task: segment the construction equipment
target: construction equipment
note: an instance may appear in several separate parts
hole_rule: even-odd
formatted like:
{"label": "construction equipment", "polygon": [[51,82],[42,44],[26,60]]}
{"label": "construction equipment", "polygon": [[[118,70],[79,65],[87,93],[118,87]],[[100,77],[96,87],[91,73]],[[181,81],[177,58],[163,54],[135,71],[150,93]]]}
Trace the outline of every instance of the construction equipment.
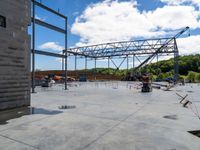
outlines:
{"label": "construction equipment", "polygon": [[147,74],[144,74],[142,77],[142,87],[141,92],[152,92],[151,78],[151,75]]}
{"label": "construction equipment", "polygon": [[40,86],[45,87],[51,87],[53,85],[54,81],[52,80],[53,79],[47,76],[45,76],[45,77],[42,81],[42,85]]}
{"label": "construction equipment", "polygon": [[176,35],[169,39],[167,39],[165,43],[152,54],[139,65],[138,66],[134,68],[134,71],[138,70],[140,68],[150,60],[153,58],[164,49],[168,46],[167,45],[175,39],[179,37],[181,35],[188,30],[189,30],[189,27],[186,27],[178,33]]}

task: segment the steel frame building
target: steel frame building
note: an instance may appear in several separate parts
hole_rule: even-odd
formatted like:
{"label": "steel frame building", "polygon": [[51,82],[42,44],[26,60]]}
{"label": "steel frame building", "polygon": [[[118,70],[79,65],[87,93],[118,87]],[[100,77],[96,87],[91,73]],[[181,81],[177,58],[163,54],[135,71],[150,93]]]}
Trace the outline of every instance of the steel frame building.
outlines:
{"label": "steel frame building", "polygon": [[[108,59],[108,70],[110,67],[110,62],[112,62],[115,67],[119,69],[126,59],[127,61],[127,70],[128,72],[129,59],[131,55],[133,59],[133,71],[137,71],[141,67],[147,63],[152,61],[156,56],[158,61],[159,55],[163,56],[164,55],[174,54],[174,80],[177,81],[179,68],[178,65],[178,61],[179,53],[177,44],[176,39],[182,34],[190,28],[188,26],[179,32],[179,33],[172,37],[167,38],[147,39],[142,40],[128,41],[108,43],[94,45],[72,48],[68,49],[67,42],[68,38],[67,34],[67,30],[68,18],[60,13],[40,3],[35,0],[32,0],[32,51],[31,49],[32,55],[32,93],[36,92],[35,91],[35,54],[62,58],[64,62],[62,63],[63,67],[62,67],[65,72],[65,90],[67,90],[67,73],[68,57],[73,56],[75,57],[75,72],[77,69],[77,56],[84,57],[85,59],[85,71],[87,68],[87,64],[88,58],[94,59],[95,63],[95,81],[96,79],[96,61],[99,59]],[[50,29],[58,32],[64,34],[65,38],[65,48],[62,54],[54,53],[46,51],[36,50],[35,47],[35,31],[36,33],[35,26],[36,24]],[[44,21],[40,20],[35,17],[35,7],[37,6],[62,18],[65,20],[65,29],[55,26]],[[119,66],[112,60],[117,57],[123,58]],[[141,56],[145,56],[147,58],[142,61],[138,58]],[[135,57],[140,64],[135,67]]]}
{"label": "steel frame building", "polygon": [[[62,14],[46,6],[41,3],[37,2],[36,0],[32,0],[32,50],[31,48],[32,56],[32,93],[36,92],[35,91],[35,54],[44,55],[46,56],[57,57],[61,58],[65,60],[65,62],[62,68],[64,69],[65,73],[65,90],[67,90],[67,55],[63,54],[54,53],[46,51],[36,50],[35,47],[35,36],[36,32],[35,27],[36,24],[47,28],[51,30],[53,30],[60,33],[64,34],[65,44],[65,49],[67,49],[67,30],[68,18]],[[36,6],[41,8],[55,15],[56,15],[61,18],[64,19],[65,23],[65,29],[63,29],[54,25],[48,23],[44,21],[40,20],[36,18],[36,12],[35,8]]]}
{"label": "steel frame building", "polygon": [[[75,69],[76,71],[77,61],[77,56],[80,56],[85,57],[85,69],[87,69],[87,58],[90,58],[95,60],[95,80],[96,78],[96,61],[99,59],[108,59],[108,70],[110,67],[110,61],[112,62],[117,69],[119,69],[125,60],[126,58],[127,60],[127,72],[128,70],[129,60],[129,56],[133,56],[133,71],[137,71],[140,68],[145,64],[152,61],[157,55],[157,61],[159,55],[166,55],[173,54],[174,56],[174,81],[177,81],[179,70],[178,63],[179,52],[176,40],[179,36],[189,29],[189,27],[186,27],[174,36],[172,37],[167,38],[149,39],[130,41],[117,42],[100,44],[87,46],[72,48],[67,49],[63,51],[67,57],[71,56],[75,56]],[[123,57],[123,59],[119,66],[118,67],[112,59],[116,57]],[[135,67],[135,57],[140,63],[139,65]],[[142,61],[139,58],[139,56],[146,56],[146,59]]]}

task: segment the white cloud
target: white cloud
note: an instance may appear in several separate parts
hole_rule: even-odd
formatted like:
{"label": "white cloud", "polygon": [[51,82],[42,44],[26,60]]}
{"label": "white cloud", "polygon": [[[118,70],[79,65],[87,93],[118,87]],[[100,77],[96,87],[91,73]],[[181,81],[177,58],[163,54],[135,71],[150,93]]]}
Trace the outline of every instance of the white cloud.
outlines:
{"label": "white cloud", "polygon": [[[75,22],[72,26],[71,31],[72,33],[80,36],[80,41],[75,45],[78,46],[88,45],[107,42],[119,41],[130,40],[137,38],[147,38],[168,36],[170,34],[174,33],[174,30],[180,29],[184,27],[189,26],[193,29],[200,29],[200,13],[198,9],[193,4],[199,4],[199,0],[162,0],[160,1],[167,3],[166,5],[161,8],[156,9],[151,11],[144,11],[142,12],[138,10],[136,0],[119,2],[118,0],[106,0],[95,4],[89,5],[81,15],[77,17]],[[192,5],[185,5],[186,2]],[[191,50],[192,53],[196,50]],[[172,1],[175,3],[172,5]],[[193,47],[197,47],[197,44]],[[189,48],[192,49],[192,47]]]}
{"label": "white cloud", "polygon": [[100,59],[96,61],[103,62],[108,62],[108,59]]}
{"label": "white cloud", "polygon": [[198,7],[200,6],[200,0],[162,0],[160,1],[169,5],[176,5],[189,4],[187,3],[195,5]]}
{"label": "white cloud", "polygon": [[197,36],[189,36],[191,37],[177,39],[178,48],[181,55],[194,54],[200,54],[200,35],[195,35]]}
{"label": "white cloud", "polygon": [[163,35],[166,33],[163,31],[156,31],[156,28],[153,23],[148,20],[145,14],[142,14],[137,8],[136,1],[125,2],[111,1],[104,1],[90,6],[84,11],[82,15],[76,18],[76,20],[71,29],[72,33],[79,35],[81,37],[81,41],[76,45],[80,47],[83,43],[86,44],[93,44],[98,43],[115,41],[124,40],[129,40],[134,37],[149,37]]}
{"label": "white cloud", "polygon": [[35,15],[35,18],[42,21],[45,21],[45,19],[40,17],[37,15]]}
{"label": "white cloud", "polygon": [[64,47],[58,44],[60,43],[57,42],[47,42],[39,46],[39,49],[45,50],[49,50],[60,51],[64,50]]}
{"label": "white cloud", "polygon": [[64,61],[62,58],[56,58],[55,61],[61,63]]}
{"label": "white cloud", "polygon": [[170,30],[174,30],[182,28],[188,26],[193,29],[199,28],[200,26],[200,22],[198,19],[198,14],[199,12],[195,10],[195,8],[191,6],[165,6],[161,8],[157,8],[156,10],[148,12],[147,15],[148,20],[154,24],[155,26],[160,27],[161,30],[166,29]]}

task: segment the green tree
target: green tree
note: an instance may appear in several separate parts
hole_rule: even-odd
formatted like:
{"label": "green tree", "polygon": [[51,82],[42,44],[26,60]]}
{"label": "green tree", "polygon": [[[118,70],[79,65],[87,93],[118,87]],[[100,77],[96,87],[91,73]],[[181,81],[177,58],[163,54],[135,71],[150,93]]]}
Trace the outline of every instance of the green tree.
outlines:
{"label": "green tree", "polygon": [[187,76],[187,79],[192,82],[195,82],[195,76],[196,76],[195,72],[191,71],[190,70]]}
{"label": "green tree", "polygon": [[200,73],[198,73],[197,75],[196,73],[195,80],[198,82],[200,82]]}

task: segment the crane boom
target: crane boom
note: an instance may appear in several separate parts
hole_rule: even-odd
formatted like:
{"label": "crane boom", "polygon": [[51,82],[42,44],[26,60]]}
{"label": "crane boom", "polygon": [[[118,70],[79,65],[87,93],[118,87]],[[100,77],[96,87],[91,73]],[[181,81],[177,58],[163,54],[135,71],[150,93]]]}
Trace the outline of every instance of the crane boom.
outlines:
{"label": "crane boom", "polygon": [[169,39],[159,48],[157,49],[159,50],[155,51],[156,52],[151,55],[138,66],[134,69],[134,71],[138,70],[140,68],[145,64],[157,54],[163,49],[173,40],[179,37],[180,36],[190,28],[188,26],[183,29],[178,33],[176,35]]}

